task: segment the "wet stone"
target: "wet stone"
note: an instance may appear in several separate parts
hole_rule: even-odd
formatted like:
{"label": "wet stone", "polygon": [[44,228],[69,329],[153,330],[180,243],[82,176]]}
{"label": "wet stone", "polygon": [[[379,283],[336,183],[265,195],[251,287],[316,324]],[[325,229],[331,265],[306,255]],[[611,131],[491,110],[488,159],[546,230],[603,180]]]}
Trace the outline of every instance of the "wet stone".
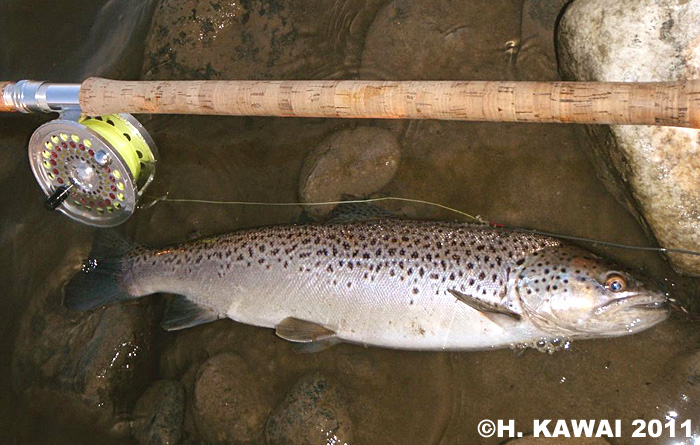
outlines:
{"label": "wet stone", "polygon": [[32,302],[22,322],[12,361],[13,385],[30,406],[40,400],[43,406],[52,406],[78,410],[84,415],[75,422],[89,424],[94,428],[109,431],[118,417],[130,412],[139,395],[147,386],[155,371],[154,336],[156,328],[154,308],[147,301],[130,305],[116,305],[90,312],[72,312],[62,306],[60,297],[52,293],[47,299],[39,298]]}
{"label": "wet stone", "polygon": [[232,353],[222,353],[212,357],[202,364],[198,370],[194,387],[193,413],[195,425],[201,438],[209,442],[218,443],[261,443],[265,421],[271,409],[266,389],[262,388],[255,374],[248,364],[239,355]]}
{"label": "wet stone", "polygon": [[185,404],[185,391],[183,386],[180,382],[173,380],[161,380],[153,383],[146,391],[137,402],[132,414],[131,433],[141,444],[155,445],[160,444],[175,444],[179,443],[182,433]]}
{"label": "wet stone", "polygon": [[346,399],[340,387],[331,380],[318,373],[305,376],[295,384],[281,403],[270,416],[266,423],[265,432],[267,443],[271,445],[284,444],[294,445],[299,444],[332,444],[336,445],[351,443],[353,439],[352,423],[348,412]]}
{"label": "wet stone", "polygon": [[[337,131],[326,138],[310,152],[305,161],[300,174],[299,196],[302,203],[338,201],[348,196],[355,197],[366,197],[382,189],[395,176],[400,160],[401,150],[399,142],[391,132],[380,128],[363,126],[354,129]],[[320,217],[331,211],[332,206],[309,206],[305,209],[311,216]]]}

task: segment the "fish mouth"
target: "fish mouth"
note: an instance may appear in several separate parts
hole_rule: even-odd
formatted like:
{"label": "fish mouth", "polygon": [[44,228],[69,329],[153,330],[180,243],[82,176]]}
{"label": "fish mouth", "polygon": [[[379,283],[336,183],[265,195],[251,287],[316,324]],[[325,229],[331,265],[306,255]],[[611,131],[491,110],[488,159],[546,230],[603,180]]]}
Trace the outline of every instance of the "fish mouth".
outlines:
{"label": "fish mouth", "polygon": [[652,311],[664,311],[669,308],[668,299],[665,297],[661,299],[659,297],[635,294],[610,301],[596,308],[595,313],[597,314],[601,314],[615,308],[627,310],[630,309],[638,309]]}
{"label": "fish mouth", "polygon": [[629,307],[634,308],[646,310],[667,310],[669,307],[668,301],[665,299],[661,301],[656,301],[644,303],[634,304]]}

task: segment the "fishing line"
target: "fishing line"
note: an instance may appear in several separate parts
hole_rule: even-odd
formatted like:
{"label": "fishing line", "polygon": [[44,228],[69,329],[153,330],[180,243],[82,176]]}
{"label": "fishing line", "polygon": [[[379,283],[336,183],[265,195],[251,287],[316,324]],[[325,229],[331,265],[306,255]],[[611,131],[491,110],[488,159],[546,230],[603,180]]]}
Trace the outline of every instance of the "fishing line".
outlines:
{"label": "fishing line", "polygon": [[446,210],[460,215],[480,224],[487,224],[497,228],[504,228],[525,233],[541,235],[617,248],[655,252],[680,254],[700,256],[700,252],[687,249],[631,245],[588,238],[543,231],[532,229],[511,227],[501,224],[487,222],[482,218],[445,205],[429,201],[411,198],[395,197],[384,197],[337,201],[332,201],[305,203],[281,202],[230,201],[224,201],[210,200],[161,197],[147,196],[154,200],[142,208],[149,208],[159,202],[209,204],[224,205],[294,207],[303,206],[317,206],[362,203],[373,203],[387,201],[407,202],[428,205]]}

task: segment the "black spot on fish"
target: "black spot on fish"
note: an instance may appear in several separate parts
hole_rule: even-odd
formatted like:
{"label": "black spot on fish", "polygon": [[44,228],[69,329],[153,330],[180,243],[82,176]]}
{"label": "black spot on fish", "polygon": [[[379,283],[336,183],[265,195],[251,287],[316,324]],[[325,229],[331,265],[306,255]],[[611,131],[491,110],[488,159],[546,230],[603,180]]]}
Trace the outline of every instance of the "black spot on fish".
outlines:
{"label": "black spot on fish", "polygon": [[413,293],[414,295],[419,293],[419,292],[418,288],[413,287],[415,288],[413,288]]}
{"label": "black spot on fish", "polygon": [[481,272],[478,277],[480,280],[484,280],[486,275],[485,274],[484,272]]}

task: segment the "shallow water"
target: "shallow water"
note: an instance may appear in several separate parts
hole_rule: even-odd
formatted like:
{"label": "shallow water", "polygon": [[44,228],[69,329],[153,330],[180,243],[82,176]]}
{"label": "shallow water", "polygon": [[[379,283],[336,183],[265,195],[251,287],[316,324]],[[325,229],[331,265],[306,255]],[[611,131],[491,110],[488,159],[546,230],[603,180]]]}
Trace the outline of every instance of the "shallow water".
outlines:
{"label": "shallow water", "polygon": [[[507,350],[470,353],[417,353],[341,345],[320,353],[301,355],[271,332],[225,320],[172,334],[157,330],[158,296],[139,304],[149,311],[144,323],[153,332],[135,359],[139,375],[123,374],[131,383],[106,413],[58,390],[71,377],[61,360],[80,345],[66,340],[81,317],[61,310],[59,290],[91,246],[93,230],[46,211],[26,159],[26,142],[41,118],[3,115],[0,119],[0,182],[6,192],[0,196],[0,242],[5,253],[0,260],[0,282],[3,286],[0,361],[0,430],[10,441],[68,443],[106,440],[128,444],[134,440],[109,431],[109,423],[126,417],[150,380],[171,377],[191,387],[199,364],[220,351],[236,352],[249,364],[275,401],[301,376],[316,369],[338,381],[347,392],[356,443],[500,443],[479,437],[475,428],[481,419],[513,419],[526,432],[533,419],[622,419],[623,437],[613,443],[629,443],[632,419],[663,420],[671,413],[700,422],[700,354],[698,327],[678,316],[643,334],[623,338],[575,342],[570,350],[551,355]],[[276,10],[277,1],[253,2],[251,8],[267,6],[267,13],[251,17],[253,44],[261,51],[238,54],[227,61],[212,58],[221,42],[237,32],[225,23],[218,34],[200,34],[195,19],[186,29],[198,38],[176,47],[168,58],[141,57],[154,1],[135,8],[128,0],[102,3],[62,2],[66,9],[56,12],[46,3],[7,2],[3,40],[0,77],[74,81],[95,74],[117,78],[167,78],[172,76],[238,78],[556,79],[552,32],[560,6],[558,2],[520,1],[467,2],[361,1],[296,3]],[[600,183],[581,146],[574,126],[463,123],[427,121],[357,121],[248,118],[140,116],[159,147],[162,159],[152,194],[180,198],[295,202],[303,157],[327,135],[338,129],[370,124],[391,130],[403,146],[398,174],[380,193],[437,202],[501,223],[631,244],[652,245],[640,224]],[[300,208],[267,208],[165,203],[138,212],[121,230],[139,242],[156,245],[258,225],[297,221]],[[697,293],[698,281],[676,276],[659,255],[587,246],[674,285],[674,296],[683,301]],[[400,215],[414,218],[455,219],[452,213],[416,204],[392,203],[386,206]],[[289,37],[267,48],[264,35],[272,28]],[[210,56],[213,69],[199,72],[185,67],[201,65]],[[201,14],[207,14],[204,3],[186,2]],[[196,439],[191,419],[185,422],[191,439]],[[669,443],[669,437],[634,443]],[[53,31],[31,26],[38,20]]]}

